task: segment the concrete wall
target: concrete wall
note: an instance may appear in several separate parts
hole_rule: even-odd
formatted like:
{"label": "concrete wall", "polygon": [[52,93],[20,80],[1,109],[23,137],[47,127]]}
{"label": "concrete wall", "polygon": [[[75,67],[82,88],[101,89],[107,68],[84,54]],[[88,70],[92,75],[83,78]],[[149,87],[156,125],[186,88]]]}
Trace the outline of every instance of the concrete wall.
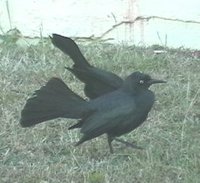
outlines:
{"label": "concrete wall", "polygon": [[12,28],[17,28],[21,31],[23,35],[33,37],[42,35],[47,36],[53,33],[58,33],[73,37],[88,37],[93,38],[108,39],[114,42],[119,42],[124,41],[131,44],[142,45],[150,45],[155,44],[166,45],[170,47],[181,47],[181,46],[200,49],[200,0],[192,0],[188,1],[184,0],[170,0],[166,1],[156,0],[78,0],[80,1],[71,0],[0,0],[0,27],[2,32],[5,32]]}

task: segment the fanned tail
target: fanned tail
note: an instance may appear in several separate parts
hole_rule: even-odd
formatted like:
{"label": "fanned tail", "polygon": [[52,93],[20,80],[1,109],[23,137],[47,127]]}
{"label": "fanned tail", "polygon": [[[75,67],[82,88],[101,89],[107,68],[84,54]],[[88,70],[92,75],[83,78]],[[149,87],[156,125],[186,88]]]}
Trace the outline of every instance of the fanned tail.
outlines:
{"label": "fanned tail", "polygon": [[35,91],[34,95],[30,98],[27,101],[21,113],[21,117],[20,124],[24,127],[28,127],[42,122],[60,117],[62,117],[78,119],[82,117],[86,111],[86,107],[83,107],[87,102],[68,88],[68,87],[61,79],[55,78],[53,78],[48,81],[46,85],[41,87],[39,90]]}

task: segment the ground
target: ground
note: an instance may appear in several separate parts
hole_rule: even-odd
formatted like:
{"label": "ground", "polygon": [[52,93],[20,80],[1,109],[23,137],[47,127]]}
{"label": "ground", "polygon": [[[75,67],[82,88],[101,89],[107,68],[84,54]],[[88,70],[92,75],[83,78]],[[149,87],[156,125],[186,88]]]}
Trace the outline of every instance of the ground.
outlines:
{"label": "ground", "polygon": [[71,59],[54,47],[49,40],[42,39],[37,45],[23,46],[17,44],[16,40],[5,41],[1,43],[0,52],[0,124],[0,182],[33,183],[61,183],[65,182],[86,183],[128,183],[132,182],[139,183],[173,183],[197,183],[200,179],[200,107],[200,59],[194,52],[182,48],[178,49],[166,49],[167,53],[155,54],[152,48],[145,48],[122,45],[112,45],[98,42],[79,45],[82,51],[91,64],[113,72],[124,78],[134,71],[139,71],[150,74],[153,78],[167,80],[167,84],[154,85],[150,88],[156,93],[156,101],[145,123],[131,133],[121,136],[121,138],[131,142],[135,141],[145,150],[138,150],[125,147],[117,142],[113,143],[115,153],[110,155],[105,135],[76,147],[73,146],[81,136],[78,130],[68,131],[68,127],[77,121],[66,119],[57,119],[36,126],[32,128],[23,128],[19,125],[20,113],[28,97],[36,90],[52,77],[60,77],[77,93],[84,97],[83,86],[75,77],[63,67],[72,65]]}

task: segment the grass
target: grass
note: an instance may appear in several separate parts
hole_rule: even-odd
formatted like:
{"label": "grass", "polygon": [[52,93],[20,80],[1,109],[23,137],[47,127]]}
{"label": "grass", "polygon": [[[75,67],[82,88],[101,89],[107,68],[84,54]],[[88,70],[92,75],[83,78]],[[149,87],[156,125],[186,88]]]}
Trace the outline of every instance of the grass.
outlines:
{"label": "grass", "polygon": [[155,55],[151,48],[141,48],[122,45],[121,46],[97,43],[93,43],[86,45],[80,45],[82,51],[91,64],[104,69],[109,70],[119,75],[124,78],[132,72],[138,70],[149,74],[153,77],[168,80],[167,84],[153,86],[151,90],[155,91],[157,100],[146,122],[137,129],[132,132],[121,137],[122,138],[129,141],[137,141],[137,143],[145,148],[143,151],[125,148],[120,144],[114,143],[115,154],[110,154],[105,136],[100,137],[86,143],[78,147],[74,147],[73,144],[78,141],[81,135],[78,130],[68,131],[67,128],[76,121],[65,119],[58,119],[38,125],[33,128],[21,128],[19,124],[20,112],[24,105],[27,98],[50,78],[55,76],[60,77],[77,93],[84,97],[83,85],[63,67],[72,65],[71,60],[50,44],[49,40],[42,40],[37,46],[21,47],[14,43],[1,44],[0,51],[0,86],[1,90],[0,95],[0,172],[1,182],[46,183],[80,182],[97,183],[111,182],[120,183],[128,183],[132,182],[141,183],[158,182],[171,183],[197,183],[200,179],[200,113],[199,109],[200,103],[200,88],[199,84],[200,72],[200,59],[192,55],[190,50],[179,49],[175,50],[169,49],[166,54]]}

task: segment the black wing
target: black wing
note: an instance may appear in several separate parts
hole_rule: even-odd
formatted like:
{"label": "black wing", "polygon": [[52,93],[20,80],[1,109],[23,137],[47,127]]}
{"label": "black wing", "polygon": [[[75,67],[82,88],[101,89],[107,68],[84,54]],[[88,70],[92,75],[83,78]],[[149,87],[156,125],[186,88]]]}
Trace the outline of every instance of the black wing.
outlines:
{"label": "black wing", "polygon": [[92,99],[113,91],[117,89],[122,85],[123,81],[123,79],[111,72],[107,71],[91,66],[84,57],[76,43],[71,39],[57,34],[53,34],[51,38],[53,44],[62,51],[66,54],[70,56],[74,63],[73,67],[67,69],[71,72],[81,81],[86,84],[85,85],[85,89],[84,89],[86,96],[87,96]]}

